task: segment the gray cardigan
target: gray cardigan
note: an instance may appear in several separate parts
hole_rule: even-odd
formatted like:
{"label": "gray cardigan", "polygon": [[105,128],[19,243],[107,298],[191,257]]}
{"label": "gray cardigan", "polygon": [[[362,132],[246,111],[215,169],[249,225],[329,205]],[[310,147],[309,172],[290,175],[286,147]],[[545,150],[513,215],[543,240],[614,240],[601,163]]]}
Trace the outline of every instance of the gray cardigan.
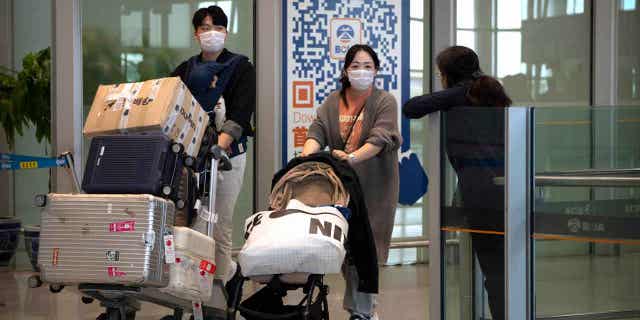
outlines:
{"label": "gray cardigan", "polygon": [[[398,107],[395,97],[385,91],[374,88],[372,94],[366,101],[363,113],[362,133],[358,144],[359,148],[367,142],[383,148],[379,154],[370,159],[353,166],[358,175],[361,184],[378,253],[378,260],[380,264],[386,263],[394,220],[396,205],[398,201],[399,185],[398,149],[402,143],[402,139],[398,129]],[[334,91],[317,110],[317,116],[309,129],[307,138],[316,140],[323,150],[327,145],[331,149],[338,149],[343,147],[343,141],[339,132],[339,102],[341,98],[339,91]]]}

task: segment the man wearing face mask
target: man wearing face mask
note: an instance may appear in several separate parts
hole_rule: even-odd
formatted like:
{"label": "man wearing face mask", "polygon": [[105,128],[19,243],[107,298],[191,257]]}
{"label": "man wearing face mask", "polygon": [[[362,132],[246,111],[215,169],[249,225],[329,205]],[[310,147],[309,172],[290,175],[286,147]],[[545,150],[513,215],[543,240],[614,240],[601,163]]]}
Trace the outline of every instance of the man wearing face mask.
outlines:
{"label": "man wearing face mask", "polygon": [[[217,185],[215,211],[219,217],[214,228],[214,238],[216,242],[215,260],[217,265],[215,278],[227,282],[236,272],[237,266],[231,259],[232,216],[237,198],[242,186],[246,161],[247,137],[255,135],[250,122],[255,108],[256,77],[254,67],[245,56],[233,53],[224,48],[228,33],[227,31],[228,19],[223,10],[218,5],[196,10],[192,20],[195,38],[202,51],[179,65],[171,75],[180,77],[200,104],[209,114],[212,120],[211,124],[215,129],[217,137],[217,144],[228,153],[233,169],[229,171],[220,172]],[[204,223],[198,219],[195,225]]]}

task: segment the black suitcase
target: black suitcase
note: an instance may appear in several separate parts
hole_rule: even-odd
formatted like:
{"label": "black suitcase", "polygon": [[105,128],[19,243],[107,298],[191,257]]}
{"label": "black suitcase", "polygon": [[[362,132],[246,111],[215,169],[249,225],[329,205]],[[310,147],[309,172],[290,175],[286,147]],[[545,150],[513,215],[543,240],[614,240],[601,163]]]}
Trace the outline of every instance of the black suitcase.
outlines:
{"label": "black suitcase", "polygon": [[100,136],[92,139],[91,145],[82,184],[83,190],[88,193],[109,194],[149,194],[169,198],[175,201],[177,207],[185,201],[178,200],[179,179],[182,172],[184,156],[182,145],[173,143],[169,138],[162,135],[114,135],[112,136]]}

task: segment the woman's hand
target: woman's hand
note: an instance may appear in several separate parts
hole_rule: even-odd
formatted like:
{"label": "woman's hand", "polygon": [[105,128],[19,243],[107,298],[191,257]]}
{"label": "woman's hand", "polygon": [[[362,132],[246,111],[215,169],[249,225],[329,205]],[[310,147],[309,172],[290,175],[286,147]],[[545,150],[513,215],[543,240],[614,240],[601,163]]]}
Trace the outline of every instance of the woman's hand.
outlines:
{"label": "woman's hand", "polygon": [[349,161],[349,157],[347,153],[341,150],[333,150],[332,152],[332,156],[338,160]]}
{"label": "woman's hand", "polygon": [[303,151],[301,152],[300,156],[305,157],[318,152],[321,148],[320,144],[315,140],[313,139],[307,139],[303,147]]}

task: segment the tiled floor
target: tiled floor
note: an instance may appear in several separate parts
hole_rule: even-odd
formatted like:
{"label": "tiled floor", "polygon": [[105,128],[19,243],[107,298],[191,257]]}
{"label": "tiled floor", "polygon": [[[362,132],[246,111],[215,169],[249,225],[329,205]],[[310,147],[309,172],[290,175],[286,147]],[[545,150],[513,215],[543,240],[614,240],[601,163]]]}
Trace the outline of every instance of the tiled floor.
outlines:
{"label": "tiled floor", "polygon": [[[589,312],[640,309],[640,253],[624,253],[619,256],[583,256],[537,257],[535,270],[536,274],[536,290],[537,312],[539,316],[553,316]],[[94,319],[101,311],[98,304],[85,305],[81,303],[79,293],[71,288],[65,288],[61,294],[51,294],[47,287],[29,289],[27,283],[28,273],[13,273],[0,271],[0,319],[23,320],[47,319],[70,320],[81,319],[85,320]],[[428,265],[419,264],[393,267],[385,267],[381,269],[381,290],[378,309],[380,319],[421,320],[427,319],[428,307]],[[450,262],[447,266],[447,320],[470,320],[461,316],[460,310],[467,308],[460,302],[471,303],[474,299],[468,294],[464,293],[460,285],[465,279],[469,279],[458,263]],[[344,283],[340,275],[331,275],[326,278],[330,288],[329,300],[331,319],[343,320],[348,318],[341,306]],[[137,319],[156,320],[170,313],[168,309],[144,303]],[[626,317],[617,320],[637,320],[639,319]],[[297,300],[299,296],[291,295],[290,300]],[[248,284],[245,290],[252,290]]]}
{"label": "tiled floor", "polygon": [[[34,289],[28,288],[27,280],[31,273],[0,271],[0,319],[13,320],[39,320],[43,319],[70,320],[80,319],[85,320],[94,319],[102,311],[98,303],[86,305],[81,302],[79,292],[71,288],[65,288],[61,293],[51,294],[46,286]],[[381,270],[381,285],[382,289],[379,299],[379,315],[381,319],[397,319],[420,320],[426,319],[427,305],[427,280],[428,274],[426,265],[412,265],[397,267],[386,267]],[[344,289],[344,282],[340,275],[330,275],[327,280],[330,287],[329,303],[330,307],[330,314],[332,319],[348,319],[347,315],[342,309],[342,293]],[[142,308],[136,319],[147,320],[157,320],[166,315],[170,314],[170,310],[165,308],[143,303]],[[291,300],[297,299],[297,296],[291,295]]]}

